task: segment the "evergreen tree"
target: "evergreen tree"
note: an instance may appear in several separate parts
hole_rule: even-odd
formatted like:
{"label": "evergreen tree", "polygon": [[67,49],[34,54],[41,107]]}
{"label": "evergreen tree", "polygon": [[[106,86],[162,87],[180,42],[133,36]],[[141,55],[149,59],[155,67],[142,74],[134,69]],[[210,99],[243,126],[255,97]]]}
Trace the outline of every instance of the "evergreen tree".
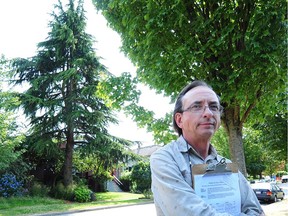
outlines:
{"label": "evergreen tree", "polygon": [[93,47],[93,37],[85,32],[86,20],[83,4],[83,0],[79,0],[76,6],[73,0],[69,0],[66,11],[60,0],[51,15],[54,19],[48,24],[51,29],[46,40],[38,44],[38,51],[36,56],[28,59],[13,59],[13,66],[15,70],[15,84],[23,84],[28,83],[28,89],[19,95],[25,115],[30,119],[31,129],[28,137],[28,141],[33,148],[43,152],[53,154],[53,151],[59,151],[60,145],[65,147],[65,153],[63,169],[63,180],[65,187],[72,183],[73,153],[76,149],[83,154],[95,153],[106,159],[106,168],[114,162],[124,157],[124,144],[128,142],[109,135],[106,128],[109,122],[116,123],[117,121],[110,110],[101,99],[96,96],[97,87],[101,80],[101,76],[111,76],[104,66],[99,62],[99,57],[96,56]]}

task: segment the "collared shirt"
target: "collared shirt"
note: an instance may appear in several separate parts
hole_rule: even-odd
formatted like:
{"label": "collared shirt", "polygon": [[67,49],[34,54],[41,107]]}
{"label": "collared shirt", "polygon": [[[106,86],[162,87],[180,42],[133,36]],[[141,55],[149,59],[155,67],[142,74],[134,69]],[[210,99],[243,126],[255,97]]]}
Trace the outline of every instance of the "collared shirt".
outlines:
{"label": "collared shirt", "polygon": [[[157,216],[197,216],[230,215],[227,213],[217,213],[215,209],[214,209],[202,199],[196,195],[192,187],[192,176],[189,161],[191,161],[192,165],[197,164],[208,164],[212,163],[215,164],[219,162],[223,157],[218,154],[211,144],[209,150],[209,155],[204,159],[188,144],[181,135],[177,140],[170,143],[153,153],[150,159],[150,164],[152,176],[152,189]],[[244,176],[238,171],[241,200],[241,215],[264,215],[263,211],[256,196]],[[226,161],[230,161],[227,158]]]}

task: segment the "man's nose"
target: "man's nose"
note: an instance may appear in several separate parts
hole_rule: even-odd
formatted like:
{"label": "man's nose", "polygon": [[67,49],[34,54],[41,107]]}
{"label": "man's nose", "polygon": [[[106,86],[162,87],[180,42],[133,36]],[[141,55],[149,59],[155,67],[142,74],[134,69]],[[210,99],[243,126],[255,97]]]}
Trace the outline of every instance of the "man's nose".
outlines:
{"label": "man's nose", "polygon": [[210,109],[208,105],[205,105],[204,107],[203,114],[207,115],[207,114],[211,115],[215,115],[214,114]]}

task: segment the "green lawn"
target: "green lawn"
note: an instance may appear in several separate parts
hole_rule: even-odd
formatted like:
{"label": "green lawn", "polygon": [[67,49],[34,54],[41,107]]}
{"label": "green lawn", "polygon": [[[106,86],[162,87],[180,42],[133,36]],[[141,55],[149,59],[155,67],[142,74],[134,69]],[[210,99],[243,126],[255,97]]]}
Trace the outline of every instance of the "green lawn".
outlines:
{"label": "green lawn", "polygon": [[56,212],[60,212],[85,209],[86,208],[94,208],[104,206],[134,204],[146,202],[151,200],[143,198],[145,197],[141,194],[136,194],[121,192],[106,192],[104,193],[96,193],[96,201],[91,202],[87,203],[79,203],[71,202],[49,198],[33,197],[24,197],[20,198],[16,197],[10,198],[0,198],[0,216],[28,215],[35,214]]}

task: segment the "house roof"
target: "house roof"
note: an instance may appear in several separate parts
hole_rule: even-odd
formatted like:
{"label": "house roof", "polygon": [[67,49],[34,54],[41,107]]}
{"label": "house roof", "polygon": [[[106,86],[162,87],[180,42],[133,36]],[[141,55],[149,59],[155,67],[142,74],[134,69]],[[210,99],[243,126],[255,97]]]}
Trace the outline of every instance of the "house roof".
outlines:
{"label": "house roof", "polygon": [[152,146],[147,146],[138,148],[133,150],[133,152],[139,155],[146,157],[150,157],[152,154],[154,152],[163,146],[155,145],[150,145]]}

